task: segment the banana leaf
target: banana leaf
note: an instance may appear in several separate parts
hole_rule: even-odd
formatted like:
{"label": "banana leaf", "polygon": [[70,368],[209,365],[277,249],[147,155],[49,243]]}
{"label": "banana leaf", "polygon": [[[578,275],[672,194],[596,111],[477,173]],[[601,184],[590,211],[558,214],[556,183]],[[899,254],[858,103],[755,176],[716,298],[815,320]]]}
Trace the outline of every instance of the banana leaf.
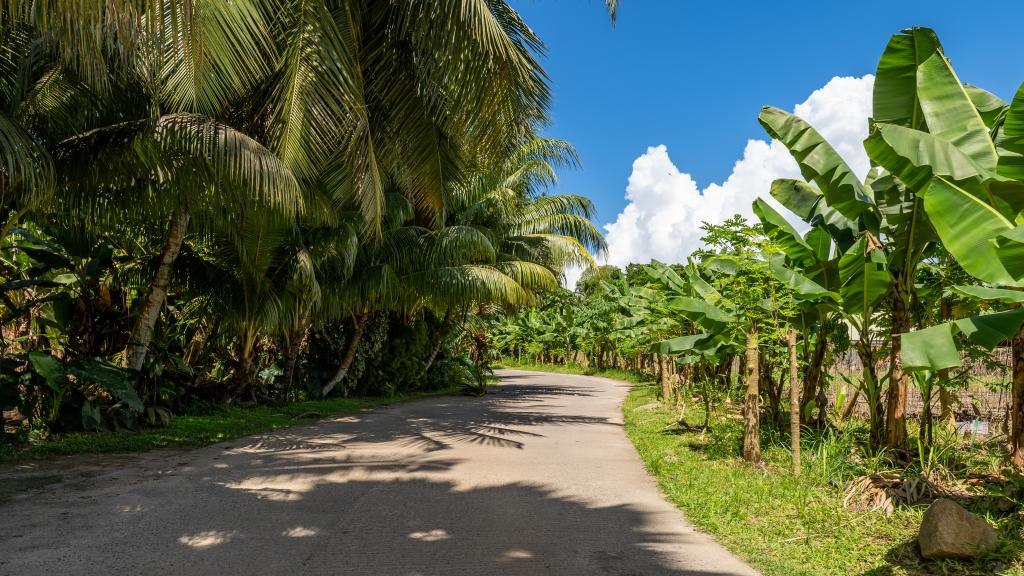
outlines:
{"label": "banana leaf", "polygon": [[752,210],[760,220],[764,233],[778,244],[790,260],[802,266],[807,266],[817,261],[817,254],[792,225],[770,205],[760,197],[753,202]]}
{"label": "banana leaf", "polygon": [[988,128],[952,68],[947,58],[938,51],[919,66],[917,76],[917,93],[929,132],[938,139],[950,142],[985,170],[996,171],[998,156]]}
{"label": "banana leaf", "polygon": [[1013,336],[1024,322],[1024,309],[1015,309],[1007,311],[971,317],[938,325],[901,335],[903,367],[908,370],[937,370],[961,366],[960,355],[956,344],[955,335],[961,333],[974,342],[990,350]]}
{"label": "banana leaf", "polygon": [[822,192],[829,207],[833,208],[848,219],[855,220],[871,208],[873,201],[868,190],[864,188],[860,180],[838,153],[810,124],[798,117],[777,108],[766,106],[760,112],[759,121],[771,137],[783,143],[794,157],[805,179],[814,182]]}
{"label": "banana leaf", "polygon": [[868,238],[865,234],[840,258],[838,265],[841,284],[840,295],[845,309],[864,318],[868,318],[876,305],[890,292],[892,277],[888,270],[885,254],[880,248],[869,248]]}
{"label": "banana leaf", "polygon": [[917,71],[920,64],[942,49],[939,41],[934,31],[927,28],[908,28],[891,37],[877,66],[873,90],[873,117],[875,121],[895,124],[915,129],[923,127],[923,114],[918,103],[917,90]]}

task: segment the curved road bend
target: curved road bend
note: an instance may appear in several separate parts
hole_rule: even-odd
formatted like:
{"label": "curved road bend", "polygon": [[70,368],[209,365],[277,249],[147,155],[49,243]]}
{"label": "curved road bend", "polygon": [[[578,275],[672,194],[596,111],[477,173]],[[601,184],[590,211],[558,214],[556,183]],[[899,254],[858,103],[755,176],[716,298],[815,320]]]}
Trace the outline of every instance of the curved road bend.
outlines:
{"label": "curved road bend", "polygon": [[8,497],[0,505],[0,574],[171,574],[468,576],[513,575],[752,575],[757,573],[687,523],[677,509],[662,498],[623,431],[619,407],[627,391],[626,384],[598,378],[501,370],[502,383],[484,398],[442,397],[406,403],[192,450],[60,461],[28,469],[0,469],[0,482],[56,483]]}

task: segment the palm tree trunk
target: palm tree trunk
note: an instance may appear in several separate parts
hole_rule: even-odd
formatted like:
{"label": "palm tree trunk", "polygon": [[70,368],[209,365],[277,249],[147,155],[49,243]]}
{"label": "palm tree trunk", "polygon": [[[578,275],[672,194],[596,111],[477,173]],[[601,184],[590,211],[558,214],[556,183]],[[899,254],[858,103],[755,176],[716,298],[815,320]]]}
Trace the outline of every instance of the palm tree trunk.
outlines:
{"label": "palm tree trunk", "polygon": [[257,350],[258,333],[251,323],[239,331],[234,347],[237,364],[225,386],[225,400],[229,401],[241,397],[246,390],[251,388],[254,370],[254,360]]}
{"label": "palm tree trunk", "polygon": [[907,309],[907,302],[902,285],[902,281],[898,278],[893,288],[891,344],[891,374],[889,382],[887,397],[885,435],[885,446],[891,449],[900,449],[905,447],[907,439],[906,414],[908,383],[909,378],[902,366],[901,343],[901,334],[909,331],[911,323],[910,315]]}
{"label": "palm tree trunk", "polygon": [[141,370],[152,338],[154,329],[165,299],[173,264],[180,251],[190,219],[190,214],[186,206],[179,206],[172,215],[165,240],[148,294],[143,302],[135,325],[130,336],[126,357],[126,368],[137,371]]}
{"label": "palm tree trunk", "polygon": [[1009,418],[1010,460],[1012,464],[1024,473],[1024,327],[1021,327],[1011,340],[1012,356],[1012,391],[1011,406]]}
{"label": "palm tree trunk", "polygon": [[451,308],[447,307],[437,338],[434,344],[422,370],[417,380],[422,380],[427,374],[432,366],[444,343],[450,323],[451,317]]}
{"label": "palm tree trunk", "polygon": [[750,462],[759,462],[761,458],[760,447],[759,422],[759,392],[758,388],[759,374],[758,333],[752,330],[746,336],[745,370],[746,392],[744,410],[743,458]]}
{"label": "palm tree trunk", "polygon": [[800,398],[800,389],[798,381],[798,369],[796,343],[796,332],[791,327],[787,335],[787,343],[789,356],[790,396],[790,419],[792,473],[799,476],[801,471],[800,436],[801,417]]}
{"label": "palm tree trunk", "polygon": [[364,311],[356,318],[355,322],[353,335],[349,340],[347,348],[337,371],[325,385],[322,390],[322,395],[325,396],[330,393],[337,384],[341,383],[353,363],[359,343],[363,336],[370,311]]}
{"label": "palm tree trunk", "polygon": [[289,401],[294,382],[294,377],[297,360],[305,338],[305,327],[301,325],[292,330],[286,337],[285,361],[282,375],[283,391],[284,401]]}

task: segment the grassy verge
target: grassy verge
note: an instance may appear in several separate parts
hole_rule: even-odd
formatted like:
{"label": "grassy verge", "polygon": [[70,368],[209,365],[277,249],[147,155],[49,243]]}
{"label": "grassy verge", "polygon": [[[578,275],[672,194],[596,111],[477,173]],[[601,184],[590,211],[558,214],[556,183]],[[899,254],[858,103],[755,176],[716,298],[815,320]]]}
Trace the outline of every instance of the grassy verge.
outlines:
{"label": "grassy verge", "polygon": [[322,400],[292,403],[280,406],[243,408],[239,407],[223,407],[210,413],[178,415],[172,418],[169,426],[162,428],[147,428],[137,432],[113,433],[74,433],[59,435],[49,439],[24,445],[0,444],[0,462],[18,462],[51,456],[90,453],[137,452],[169,447],[191,447],[207,445],[248,435],[267,432],[302,423],[294,417],[310,412],[317,412],[324,417],[353,412],[363,409],[420,398],[457,393],[459,388],[382,397],[334,398]]}
{"label": "grassy verge", "polygon": [[543,364],[538,364],[526,362],[517,362],[507,359],[494,366],[495,369],[504,368],[556,373],[572,374],[604,377],[621,380],[635,384],[643,383],[643,379],[633,372],[623,370],[615,369],[598,370],[593,368],[584,368],[580,366],[567,366]]}
{"label": "grassy verge", "polygon": [[[686,431],[671,425],[677,416],[657,401],[658,388],[631,373],[531,365],[505,364],[509,367],[558,372],[583,373],[626,380],[635,384],[623,406],[626,431],[665,496],[685,513],[690,521],[768,576],[870,575],[879,576],[998,574],[1024,576],[1023,518],[993,518],[1003,536],[999,548],[987,558],[973,563],[924,563],[916,551],[916,537],[924,507],[901,507],[888,517],[876,512],[853,512],[842,507],[842,482],[852,473],[848,446],[841,440],[809,437],[803,451],[804,474],[797,478],[789,473],[788,439],[765,433],[765,467],[753,468],[740,459],[742,421],[727,415],[714,418],[710,431]],[[693,422],[699,421],[701,414],[690,414]]]}

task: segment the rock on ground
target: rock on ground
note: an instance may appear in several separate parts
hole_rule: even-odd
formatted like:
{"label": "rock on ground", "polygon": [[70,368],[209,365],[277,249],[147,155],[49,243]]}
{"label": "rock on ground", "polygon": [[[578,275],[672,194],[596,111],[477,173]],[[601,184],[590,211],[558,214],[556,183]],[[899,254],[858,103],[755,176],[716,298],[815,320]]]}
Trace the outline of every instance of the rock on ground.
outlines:
{"label": "rock on ground", "polygon": [[996,544],[997,533],[984,519],[970,512],[951,500],[942,498],[935,501],[925,512],[919,534],[919,543],[923,557],[930,559],[964,559],[978,557]]}

